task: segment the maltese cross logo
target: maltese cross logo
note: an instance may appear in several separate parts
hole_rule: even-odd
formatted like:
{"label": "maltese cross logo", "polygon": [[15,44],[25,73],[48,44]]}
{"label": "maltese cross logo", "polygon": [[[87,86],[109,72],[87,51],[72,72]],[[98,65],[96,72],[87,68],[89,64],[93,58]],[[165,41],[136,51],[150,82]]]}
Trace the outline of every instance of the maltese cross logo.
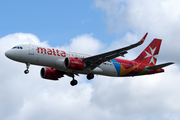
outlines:
{"label": "maltese cross logo", "polygon": [[151,59],[149,63],[149,64],[153,63],[155,66],[156,62],[155,59],[157,59],[157,55],[154,55],[154,53],[156,49],[156,46],[153,50],[149,45],[150,51],[152,53],[147,53],[149,52],[145,51],[147,55],[147,56],[144,57],[146,58],[151,57]]}

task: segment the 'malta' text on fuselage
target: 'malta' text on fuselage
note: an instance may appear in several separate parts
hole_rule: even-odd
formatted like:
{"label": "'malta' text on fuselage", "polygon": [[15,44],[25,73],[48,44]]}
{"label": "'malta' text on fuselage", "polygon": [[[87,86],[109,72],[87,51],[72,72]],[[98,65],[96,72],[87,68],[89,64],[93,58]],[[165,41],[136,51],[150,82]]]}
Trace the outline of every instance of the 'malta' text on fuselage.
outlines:
{"label": "'malta' text on fuselage", "polygon": [[46,48],[48,49],[45,48],[37,47],[37,53],[45,54],[57,56],[66,57],[66,55],[65,51],[61,51],[57,49],[55,50],[53,47],[52,49]]}

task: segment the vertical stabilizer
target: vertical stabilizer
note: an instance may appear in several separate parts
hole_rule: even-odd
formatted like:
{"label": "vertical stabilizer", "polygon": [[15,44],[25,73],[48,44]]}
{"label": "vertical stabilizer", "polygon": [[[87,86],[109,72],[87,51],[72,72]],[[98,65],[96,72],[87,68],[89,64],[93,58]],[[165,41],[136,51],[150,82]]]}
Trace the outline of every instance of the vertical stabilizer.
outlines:
{"label": "vertical stabilizer", "polygon": [[146,48],[134,61],[149,65],[149,66],[153,66],[156,65],[157,58],[160,48],[162,40],[160,39],[155,38]]}

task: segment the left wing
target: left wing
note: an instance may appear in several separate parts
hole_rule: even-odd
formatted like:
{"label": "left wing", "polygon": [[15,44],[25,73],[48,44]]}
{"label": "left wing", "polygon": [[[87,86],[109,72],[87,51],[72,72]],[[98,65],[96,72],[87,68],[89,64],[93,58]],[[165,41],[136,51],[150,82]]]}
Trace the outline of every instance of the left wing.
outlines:
{"label": "left wing", "polygon": [[88,57],[83,59],[87,66],[87,68],[90,68],[92,70],[99,66],[101,64],[106,61],[108,61],[119,56],[123,56],[124,58],[124,54],[128,53],[127,51],[140,45],[144,42],[146,37],[148,33],[146,33],[142,39],[138,42],[129,46],[115,50],[108,52],[92,56]]}

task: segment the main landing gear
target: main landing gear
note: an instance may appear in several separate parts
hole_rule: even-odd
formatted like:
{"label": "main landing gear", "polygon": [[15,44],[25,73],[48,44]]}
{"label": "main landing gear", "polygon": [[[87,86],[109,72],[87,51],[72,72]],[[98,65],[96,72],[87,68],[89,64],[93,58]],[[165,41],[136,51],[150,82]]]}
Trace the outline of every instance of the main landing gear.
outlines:
{"label": "main landing gear", "polygon": [[[69,76],[73,78],[73,79],[70,83],[72,87],[73,86],[74,86],[78,84],[78,81],[74,79],[75,76],[74,74],[66,74]],[[94,78],[94,74],[93,73],[89,73],[87,76],[87,79],[90,80]]]}
{"label": "main landing gear", "polygon": [[87,75],[87,79],[90,80],[94,78],[94,74],[92,72],[91,68],[87,67],[89,68],[87,68],[89,73]]}
{"label": "main landing gear", "polygon": [[74,86],[78,84],[78,81],[73,78],[74,79],[70,82],[71,86]]}
{"label": "main landing gear", "polygon": [[94,74],[93,73],[89,73],[87,76],[87,79],[90,80],[94,78]]}
{"label": "main landing gear", "polygon": [[[74,86],[78,84],[78,83],[77,79],[76,81],[74,77],[76,76],[72,73],[66,73],[66,75],[73,78],[73,80],[70,82],[71,86]],[[78,74],[77,73],[77,75],[78,75]]]}
{"label": "main landing gear", "polygon": [[26,63],[26,67],[27,69],[23,72],[26,74],[30,73],[29,72],[29,69],[30,63]]}

